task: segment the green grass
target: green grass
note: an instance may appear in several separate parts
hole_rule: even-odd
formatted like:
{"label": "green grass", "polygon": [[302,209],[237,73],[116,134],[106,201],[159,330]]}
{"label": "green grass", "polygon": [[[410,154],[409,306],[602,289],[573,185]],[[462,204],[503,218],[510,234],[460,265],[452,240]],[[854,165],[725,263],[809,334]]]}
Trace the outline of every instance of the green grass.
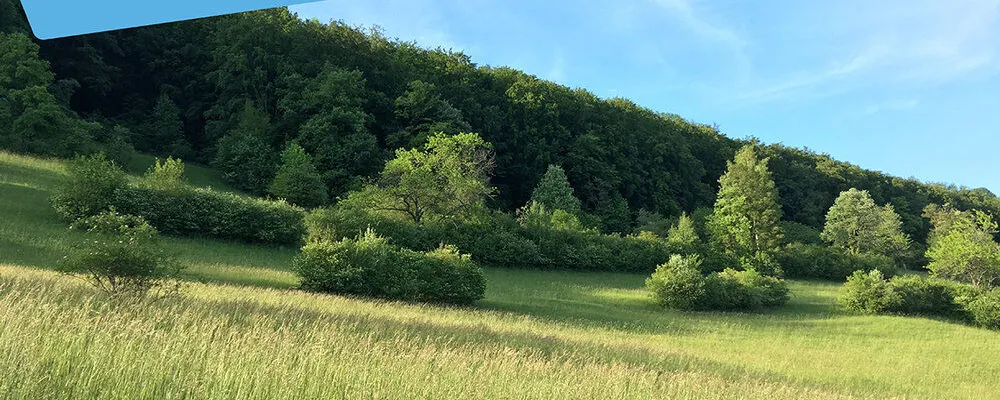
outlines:
{"label": "green grass", "polygon": [[72,237],[48,208],[47,197],[64,172],[62,163],[0,153],[0,265],[0,318],[0,398],[263,398],[762,398],[1000,398],[1000,333],[932,319],[885,316],[848,316],[833,308],[838,284],[790,281],[792,296],[789,306],[764,314],[674,312],[656,308],[642,289],[644,275],[498,270],[487,269],[488,296],[473,309],[384,302],[304,293],[292,290],[297,278],[286,269],[295,251],[194,239],[167,239],[167,245],[189,266],[190,283],[182,296],[139,308],[115,307],[80,281],[43,271],[62,255]]}

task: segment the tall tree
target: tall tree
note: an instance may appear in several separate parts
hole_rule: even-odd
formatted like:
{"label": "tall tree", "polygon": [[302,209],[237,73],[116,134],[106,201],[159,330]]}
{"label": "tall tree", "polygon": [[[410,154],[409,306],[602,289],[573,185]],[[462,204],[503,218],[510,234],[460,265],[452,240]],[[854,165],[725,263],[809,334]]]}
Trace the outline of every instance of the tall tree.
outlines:
{"label": "tall tree", "polygon": [[720,187],[713,213],[707,223],[713,237],[725,251],[740,259],[742,263],[761,268],[758,264],[773,260],[773,256],[780,246],[782,236],[779,225],[782,213],[778,201],[778,194],[767,166],[768,159],[758,159],[754,144],[744,146],[738,151],[733,161],[728,163],[727,172],[719,179]]}
{"label": "tall tree", "polygon": [[963,212],[954,212],[946,208],[942,210],[946,215],[939,215],[933,219],[935,223],[932,233],[933,239],[925,255],[931,261],[927,268],[935,275],[967,282],[977,286],[994,286],[1000,284],[1000,245],[995,241],[993,236],[997,231],[997,224],[992,217],[978,210]]}
{"label": "tall tree", "polygon": [[276,167],[271,146],[267,143],[266,139],[270,129],[270,121],[266,114],[257,109],[248,101],[244,109],[238,118],[239,122],[237,126],[226,134],[219,142],[217,146],[217,153],[214,163],[215,167],[221,170],[225,179],[237,188],[256,194],[262,194],[267,188],[268,183],[273,179]]}
{"label": "tall tree", "polygon": [[143,136],[144,140],[140,141],[143,150],[159,155],[170,156],[181,158],[189,158],[193,156],[191,147],[184,135],[183,126],[180,117],[180,110],[174,102],[166,92],[162,92],[146,125],[146,135]]}
{"label": "tall tree", "polygon": [[581,208],[580,200],[576,197],[563,169],[557,165],[550,165],[533,191],[531,197],[531,201],[543,205],[546,209],[553,210],[559,209],[574,215],[579,215]]}
{"label": "tall tree", "polygon": [[462,117],[462,113],[437,93],[435,85],[417,80],[410,83],[406,92],[395,100],[395,115],[401,129],[387,138],[387,145],[391,148],[416,148],[422,146],[430,135],[436,133],[455,134],[468,131],[472,128]]}
{"label": "tall tree", "polygon": [[856,254],[860,253],[879,254],[897,258],[903,255],[909,244],[909,239],[901,230],[902,223],[891,204],[879,207],[867,192],[853,188],[840,194],[826,215],[826,224],[820,237],[835,246]]}
{"label": "tall tree", "polygon": [[494,194],[496,190],[488,183],[493,167],[492,146],[480,138],[478,134],[464,133],[452,136],[438,134],[430,137],[423,151],[417,149],[397,150],[395,158],[387,162],[375,185],[369,186],[357,195],[373,210],[401,214],[418,225],[430,219],[437,221],[467,216],[483,205],[483,201]]}
{"label": "tall tree", "polygon": [[61,106],[52,92],[54,77],[47,62],[38,57],[38,47],[23,33],[0,34],[0,100],[0,147],[24,152],[65,157],[92,150],[92,136],[99,126],[81,121]]}
{"label": "tall tree", "polygon": [[328,201],[327,191],[321,176],[313,163],[312,159],[301,146],[293,142],[282,152],[282,163],[268,189],[269,194],[284,199],[290,203],[304,207],[316,207],[322,205]]}
{"label": "tall tree", "polygon": [[365,81],[359,71],[349,71],[327,65],[316,79],[303,81],[292,86],[302,86],[301,91],[290,92],[280,103],[285,113],[283,117],[285,126],[294,125],[296,120],[303,121],[299,127],[297,140],[312,156],[330,191],[332,198],[359,187],[362,179],[376,173],[384,158],[375,136],[368,131],[367,124],[371,116],[364,111],[366,90]]}

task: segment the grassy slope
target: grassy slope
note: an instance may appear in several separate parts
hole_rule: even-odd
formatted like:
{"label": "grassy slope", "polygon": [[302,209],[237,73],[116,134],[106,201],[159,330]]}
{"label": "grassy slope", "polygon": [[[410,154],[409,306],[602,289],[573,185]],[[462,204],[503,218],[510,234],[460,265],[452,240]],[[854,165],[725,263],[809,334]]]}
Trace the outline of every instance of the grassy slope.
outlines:
{"label": "grassy slope", "polygon": [[835,398],[840,397],[999,398],[1000,333],[927,319],[879,316],[859,317],[840,315],[831,309],[837,285],[793,281],[790,306],[766,315],[670,312],[652,306],[641,289],[642,275],[488,270],[488,295],[475,310],[364,301],[281,290],[296,284],[294,275],[285,270],[295,251],[189,239],[168,239],[168,243],[190,266],[192,279],[263,287],[193,283],[183,298],[165,301],[141,310],[111,310],[94,292],[72,280],[30,267],[49,267],[64,250],[68,235],[48,207],[47,196],[63,172],[61,163],[0,154],[0,265],[0,307],[0,397],[27,398],[70,397],[147,398],[194,397],[287,398],[307,397],[396,398],[488,397],[495,398]]}

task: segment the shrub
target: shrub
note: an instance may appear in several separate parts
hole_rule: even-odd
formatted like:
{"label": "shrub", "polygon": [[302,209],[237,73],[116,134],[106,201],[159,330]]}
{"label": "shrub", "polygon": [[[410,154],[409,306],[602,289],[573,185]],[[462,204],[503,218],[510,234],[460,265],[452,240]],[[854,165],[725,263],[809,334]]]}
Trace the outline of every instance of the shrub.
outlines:
{"label": "shrub", "polygon": [[661,264],[656,270],[644,283],[656,302],[664,307],[688,310],[697,308],[705,293],[705,280],[700,271],[700,261],[697,256],[687,257],[679,255],[672,255],[667,263]]}
{"label": "shrub", "polygon": [[982,294],[968,304],[967,309],[973,320],[980,326],[991,329],[1000,329],[1000,289],[993,289]]}
{"label": "shrub", "polygon": [[732,311],[742,310],[753,311],[785,304],[789,298],[787,286],[783,280],[775,277],[763,275],[754,270],[738,271],[730,268],[718,273],[712,273],[706,277],[701,274],[699,257],[685,257],[674,254],[668,262],[658,267],[656,272],[646,281],[646,286],[657,303],[668,308],[685,309]]}
{"label": "shrub", "polygon": [[956,282],[933,278],[926,278],[914,275],[898,276],[889,280],[889,286],[899,297],[899,301],[890,306],[887,311],[895,313],[964,318],[964,312],[960,303],[956,302],[956,296],[961,285]]}
{"label": "shrub", "polygon": [[57,191],[52,200],[52,204],[58,214],[69,222],[83,217],[92,216],[109,209],[112,204],[115,192],[128,185],[126,174],[117,166],[106,158],[103,154],[79,157],[70,162],[68,168],[69,178]]}
{"label": "shrub", "polygon": [[302,210],[281,201],[272,201],[252,198],[200,188],[193,188],[186,186],[179,190],[172,190],[143,186],[133,186],[117,191],[113,201],[114,205],[123,212],[142,216],[163,233],[175,235],[200,235],[256,243],[286,245],[296,245],[301,243],[305,233]]}
{"label": "shrub", "polygon": [[834,281],[843,281],[855,271],[869,272],[877,269],[887,276],[894,276],[898,271],[891,258],[885,256],[872,254],[851,254],[844,250],[828,246],[793,243],[784,247],[778,256],[778,260],[786,276],[792,278],[833,280]]}
{"label": "shrub", "polygon": [[749,311],[782,305],[788,301],[788,290],[784,281],[775,277],[763,275],[752,269],[743,271],[739,271],[732,269],[727,269],[721,272],[710,274],[705,280],[705,295],[701,302],[702,309],[728,311],[745,310]]}
{"label": "shrub", "polygon": [[157,158],[154,164],[148,170],[144,178],[143,183],[149,187],[166,191],[179,191],[185,188],[184,171],[184,165],[181,160],[170,157],[163,161]]}
{"label": "shrub", "polygon": [[342,201],[338,206],[311,211],[306,218],[309,240],[339,241],[369,227],[379,232],[392,244],[418,251],[430,251],[442,243],[452,243],[462,252],[470,253],[482,264],[503,267],[574,270],[593,270],[627,272],[649,272],[668,259],[673,250],[666,242],[650,235],[604,235],[592,230],[583,229],[560,219],[569,215],[561,212],[552,213],[558,217],[555,223],[550,220],[543,221],[536,213],[523,225],[506,214],[497,212],[472,220],[417,224],[356,207],[349,201]]}
{"label": "shrub", "polygon": [[355,239],[346,239],[336,242],[325,240],[309,241],[294,262],[294,270],[302,277],[301,288],[310,291],[357,295],[395,300],[410,300],[459,304],[469,304],[482,298],[485,292],[485,279],[480,268],[466,255],[460,255],[455,247],[446,246],[424,253],[401,248],[392,244],[369,228]]}
{"label": "shrub", "polygon": [[101,155],[76,159],[70,166],[70,179],[53,197],[53,206],[60,215],[70,220],[96,215],[113,208],[124,214],[141,216],[161,233],[176,235],[198,235],[268,244],[300,244],[305,233],[302,210],[281,201],[268,201],[184,185],[180,178],[183,173],[183,163],[170,159],[163,163],[158,161],[140,185],[129,185],[125,173]]}
{"label": "shrub", "polygon": [[866,314],[877,314],[897,307],[902,300],[885,279],[882,273],[878,269],[867,273],[859,270],[854,272],[847,280],[842,289],[838,301],[845,310],[852,312]]}
{"label": "shrub", "polygon": [[112,210],[90,217],[79,219],[69,228],[86,232],[86,238],[71,255],[65,257],[58,267],[60,271],[68,274],[83,275],[87,281],[114,297],[133,297],[142,296],[155,289],[164,294],[175,292],[179,286],[177,278],[181,270],[180,264],[174,262],[158,245],[158,232],[141,217],[119,214]]}
{"label": "shrub", "polygon": [[482,270],[472,261],[469,255],[459,253],[457,248],[453,246],[443,245],[437,249],[426,253],[420,253],[406,250],[402,251],[412,260],[410,264],[414,270],[416,282],[416,294],[415,299],[419,301],[448,303],[453,304],[470,304],[484,297],[486,285]]}
{"label": "shrub", "polygon": [[779,277],[783,276],[784,272],[775,257],[766,253],[758,252],[751,255],[740,258],[739,263],[741,269],[746,271],[751,270],[770,276]]}
{"label": "shrub", "polygon": [[399,300],[413,298],[416,292],[412,272],[405,267],[400,252],[372,230],[368,230],[354,239],[345,239],[339,242],[319,241],[306,244],[294,263],[295,271],[302,277],[301,288],[305,290],[357,295]]}
{"label": "shrub", "polygon": [[821,238],[821,231],[811,226],[791,221],[781,221],[779,224],[783,234],[784,243],[789,244],[797,243],[802,244],[814,244],[816,245],[823,244],[823,240]]}

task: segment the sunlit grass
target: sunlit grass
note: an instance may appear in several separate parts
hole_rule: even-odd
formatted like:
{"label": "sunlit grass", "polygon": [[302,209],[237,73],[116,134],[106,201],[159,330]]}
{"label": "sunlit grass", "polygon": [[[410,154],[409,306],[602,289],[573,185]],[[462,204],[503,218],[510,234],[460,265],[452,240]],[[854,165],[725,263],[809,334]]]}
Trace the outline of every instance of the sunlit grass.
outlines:
{"label": "sunlit grass", "polygon": [[839,284],[790,281],[792,298],[787,306],[764,314],[676,312],[657,308],[643,291],[643,275],[487,269],[487,297],[473,308],[451,308],[309,294],[296,291],[297,278],[289,269],[296,250],[190,238],[166,238],[166,245],[188,268],[185,276],[191,280],[182,296],[138,308],[113,307],[99,294],[75,280],[33,267],[50,268],[65,252],[72,237],[48,206],[48,196],[65,172],[62,162],[0,154],[0,214],[0,324],[0,397],[19,399],[60,398],[158,399],[169,398],[645,398],[962,398],[977,399],[1000,398],[1000,333],[947,322],[921,318],[843,315],[833,307]]}

